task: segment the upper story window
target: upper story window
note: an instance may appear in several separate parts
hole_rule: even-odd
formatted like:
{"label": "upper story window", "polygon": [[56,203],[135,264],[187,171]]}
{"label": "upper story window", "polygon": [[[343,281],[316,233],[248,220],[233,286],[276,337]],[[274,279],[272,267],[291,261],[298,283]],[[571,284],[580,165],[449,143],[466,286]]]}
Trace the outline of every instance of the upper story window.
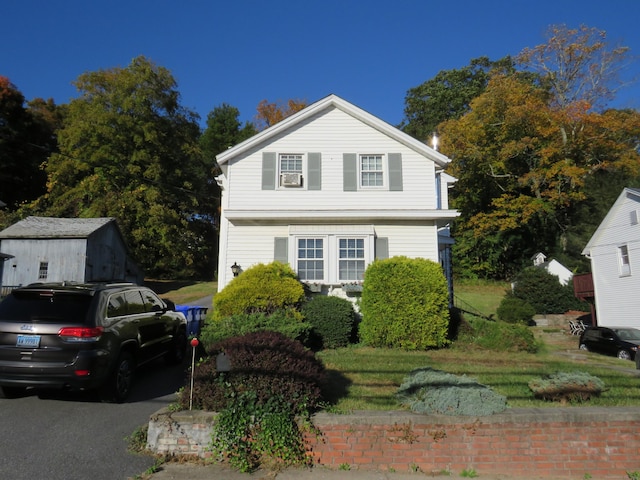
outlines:
{"label": "upper story window", "polygon": [[627,276],[631,275],[629,253],[627,245],[623,245],[618,248],[618,252],[619,268],[620,276]]}
{"label": "upper story window", "polygon": [[384,174],[383,167],[383,155],[377,154],[374,155],[370,154],[360,155],[360,185],[363,187],[382,187],[383,185]]}
{"label": "upper story window", "polygon": [[279,154],[279,170],[280,186],[285,187],[298,186],[302,186],[303,162],[303,154]]}
{"label": "upper story window", "polygon": [[38,279],[41,280],[46,280],[48,275],[48,262],[40,262],[39,267]]}

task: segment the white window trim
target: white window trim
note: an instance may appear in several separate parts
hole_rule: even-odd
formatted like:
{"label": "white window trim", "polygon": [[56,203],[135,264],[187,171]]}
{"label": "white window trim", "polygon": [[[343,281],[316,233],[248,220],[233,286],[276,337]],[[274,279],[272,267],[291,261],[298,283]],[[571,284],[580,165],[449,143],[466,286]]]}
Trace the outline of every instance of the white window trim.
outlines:
{"label": "white window trim", "polygon": [[[277,181],[276,183],[277,189],[286,190],[294,189],[295,190],[307,190],[307,180],[308,161],[306,153],[294,152],[281,152],[277,154]],[[300,172],[302,176],[302,185],[299,187],[287,187],[282,185],[281,182],[282,174],[285,173],[294,172],[290,170],[283,171],[281,167],[282,162],[281,161],[283,155],[291,155],[300,156],[302,165]]]}
{"label": "white window trim", "polygon": [[[357,156],[358,178],[358,189],[363,190],[386,190],[388,187],[388,158],[386,154],[378,153],[359,153]],[[363,185],[362,180],[362,176],[363,172],[362,167],[362,157],[367,156],[381,156],[382,174],[382,185],[367,186]]]}
{"label": "white window trim", "polygon": [[631,276],[630,255],[628,245],[627,244],[618,246],[617,251],[618,257],[619,271],[619,275],[622,277]]}
{"label": "white window trim", "polygon": [[375,233],[367,228],[361,229],[357,232],[341,231],[333,233],[327,233],[317,232],[307,226],[304,231],[291,232],[289,244],[289,258],[293,259],[291,264],[297,274],[298,271],[298,239],[323,239],[324,255],[324,271],[323,280],[302,280],[307,283],[319,283],[329,285],[341,285],[347,283],[362,283],[362,280],[339,280],[339,240],[356,238],[359,239],[364,239],[364,270],[374,261],[375,243]]}

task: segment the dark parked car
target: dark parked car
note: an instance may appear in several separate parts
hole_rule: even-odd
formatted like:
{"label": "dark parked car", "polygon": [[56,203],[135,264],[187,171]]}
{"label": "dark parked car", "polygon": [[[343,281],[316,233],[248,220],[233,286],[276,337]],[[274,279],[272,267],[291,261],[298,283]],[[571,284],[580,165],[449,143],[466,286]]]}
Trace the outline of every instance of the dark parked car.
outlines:
{"label": "dark parked car", "polygon": [[187,349],[186,321],[184,315],[174,311],[150,289],[130,283],[79,284],[75,283],[39,283],[16,289],[0,303],[0,385],[6,398],[14,398],[24,394],[27,388],[60,388],[78,390],[98,390],[104,400],[122,402],[130,392],[136,367],[162,356],[170,363],[182,363]]}
{"label": "dark parked car", "polygon": [[602,327],[597,326],[586,328],[580,337],[579,344],[579,349],[596,352],[609,355],[614,355],[621,359],[629,359],[633,360],[640,345],[640,330],[628,327]]}

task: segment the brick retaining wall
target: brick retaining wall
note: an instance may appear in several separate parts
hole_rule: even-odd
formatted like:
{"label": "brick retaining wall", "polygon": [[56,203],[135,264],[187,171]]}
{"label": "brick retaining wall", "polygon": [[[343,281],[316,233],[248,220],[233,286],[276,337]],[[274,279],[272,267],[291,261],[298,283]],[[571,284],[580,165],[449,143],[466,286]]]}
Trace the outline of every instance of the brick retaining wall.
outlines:
{"label": "brick retaining wall", "polygon": [[[555,479],[566,478],[625,479],[628,472],[640,472],[640,408],[615,408],[571,407],[542,409],[511,409],[501,414],[479,417],[454,417],[438,415],[421,415],[403,411],[381,412],[365,412],[343,415],[320,413],[313,417],[313,423],[321,431],[321,437],[310,434],[307,438],[315,464],[337,469],[349,465],[351,469],[358,469],[406,472],[419,470],[433,475],[447,471],[457,474],[472,469],[479,475],[536,476]],[[173,412],[163,409],[151,416],[149,425],[148,448],[154,452],[164,454],[190,454],[208,458],[207,446],[216,414],[201,411]]]}

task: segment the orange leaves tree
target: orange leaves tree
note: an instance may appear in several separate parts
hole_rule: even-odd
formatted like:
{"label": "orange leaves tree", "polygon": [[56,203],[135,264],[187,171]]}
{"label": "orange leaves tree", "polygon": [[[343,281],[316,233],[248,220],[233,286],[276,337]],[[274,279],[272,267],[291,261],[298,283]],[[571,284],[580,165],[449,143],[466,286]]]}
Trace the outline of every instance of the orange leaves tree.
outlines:
{"label": "orange leaves tree", "polygon": [[[607,87],[625,50],[620,48],[609,51],[599,35],[595,42],[592,30],[584,28],[572,32],[557,26],[548,44],[524,52],[519,58],[527,67],[538,66],[539,81],[531,82],[532,76],[493,74],[484,93],[471,102],[470,111],[458,120],[451,120],[440,125],[443,152],[453,158],[449,172],[459,179],[454,190],[453,204],[463,213],[455,227],[459,270],[470,276],[508,278],[522,267],[536,251],[544,251],[568,262],[570,267],[575,267],[580,258],[580,251],[587,239],[575,239],[576,232],[585,235],[577,226],[589,212],[582,207],[593,200],[592,186],[603,188],[607,176],[625,182],[639,181],[640,156],[637,147],[640,136],[640,115],[637,111],[617,110],[598,111],[592,106],[601,102],[615,87]],[[599,68],[603,58],[612,63],[606,68]],[[613,195],[619,194],[619,189],[609,187]],[[588,89],[586,83],[598,87]]]}
{"label": "orange leaves tree", "polygon": [[263,130],[281,121],[306,107],[308,104],[306,100],[290,99],[285,102],[279,101],[270,103],[265,99],[260,102],[257,107],[257,112],[254,123],[258,130]]}

